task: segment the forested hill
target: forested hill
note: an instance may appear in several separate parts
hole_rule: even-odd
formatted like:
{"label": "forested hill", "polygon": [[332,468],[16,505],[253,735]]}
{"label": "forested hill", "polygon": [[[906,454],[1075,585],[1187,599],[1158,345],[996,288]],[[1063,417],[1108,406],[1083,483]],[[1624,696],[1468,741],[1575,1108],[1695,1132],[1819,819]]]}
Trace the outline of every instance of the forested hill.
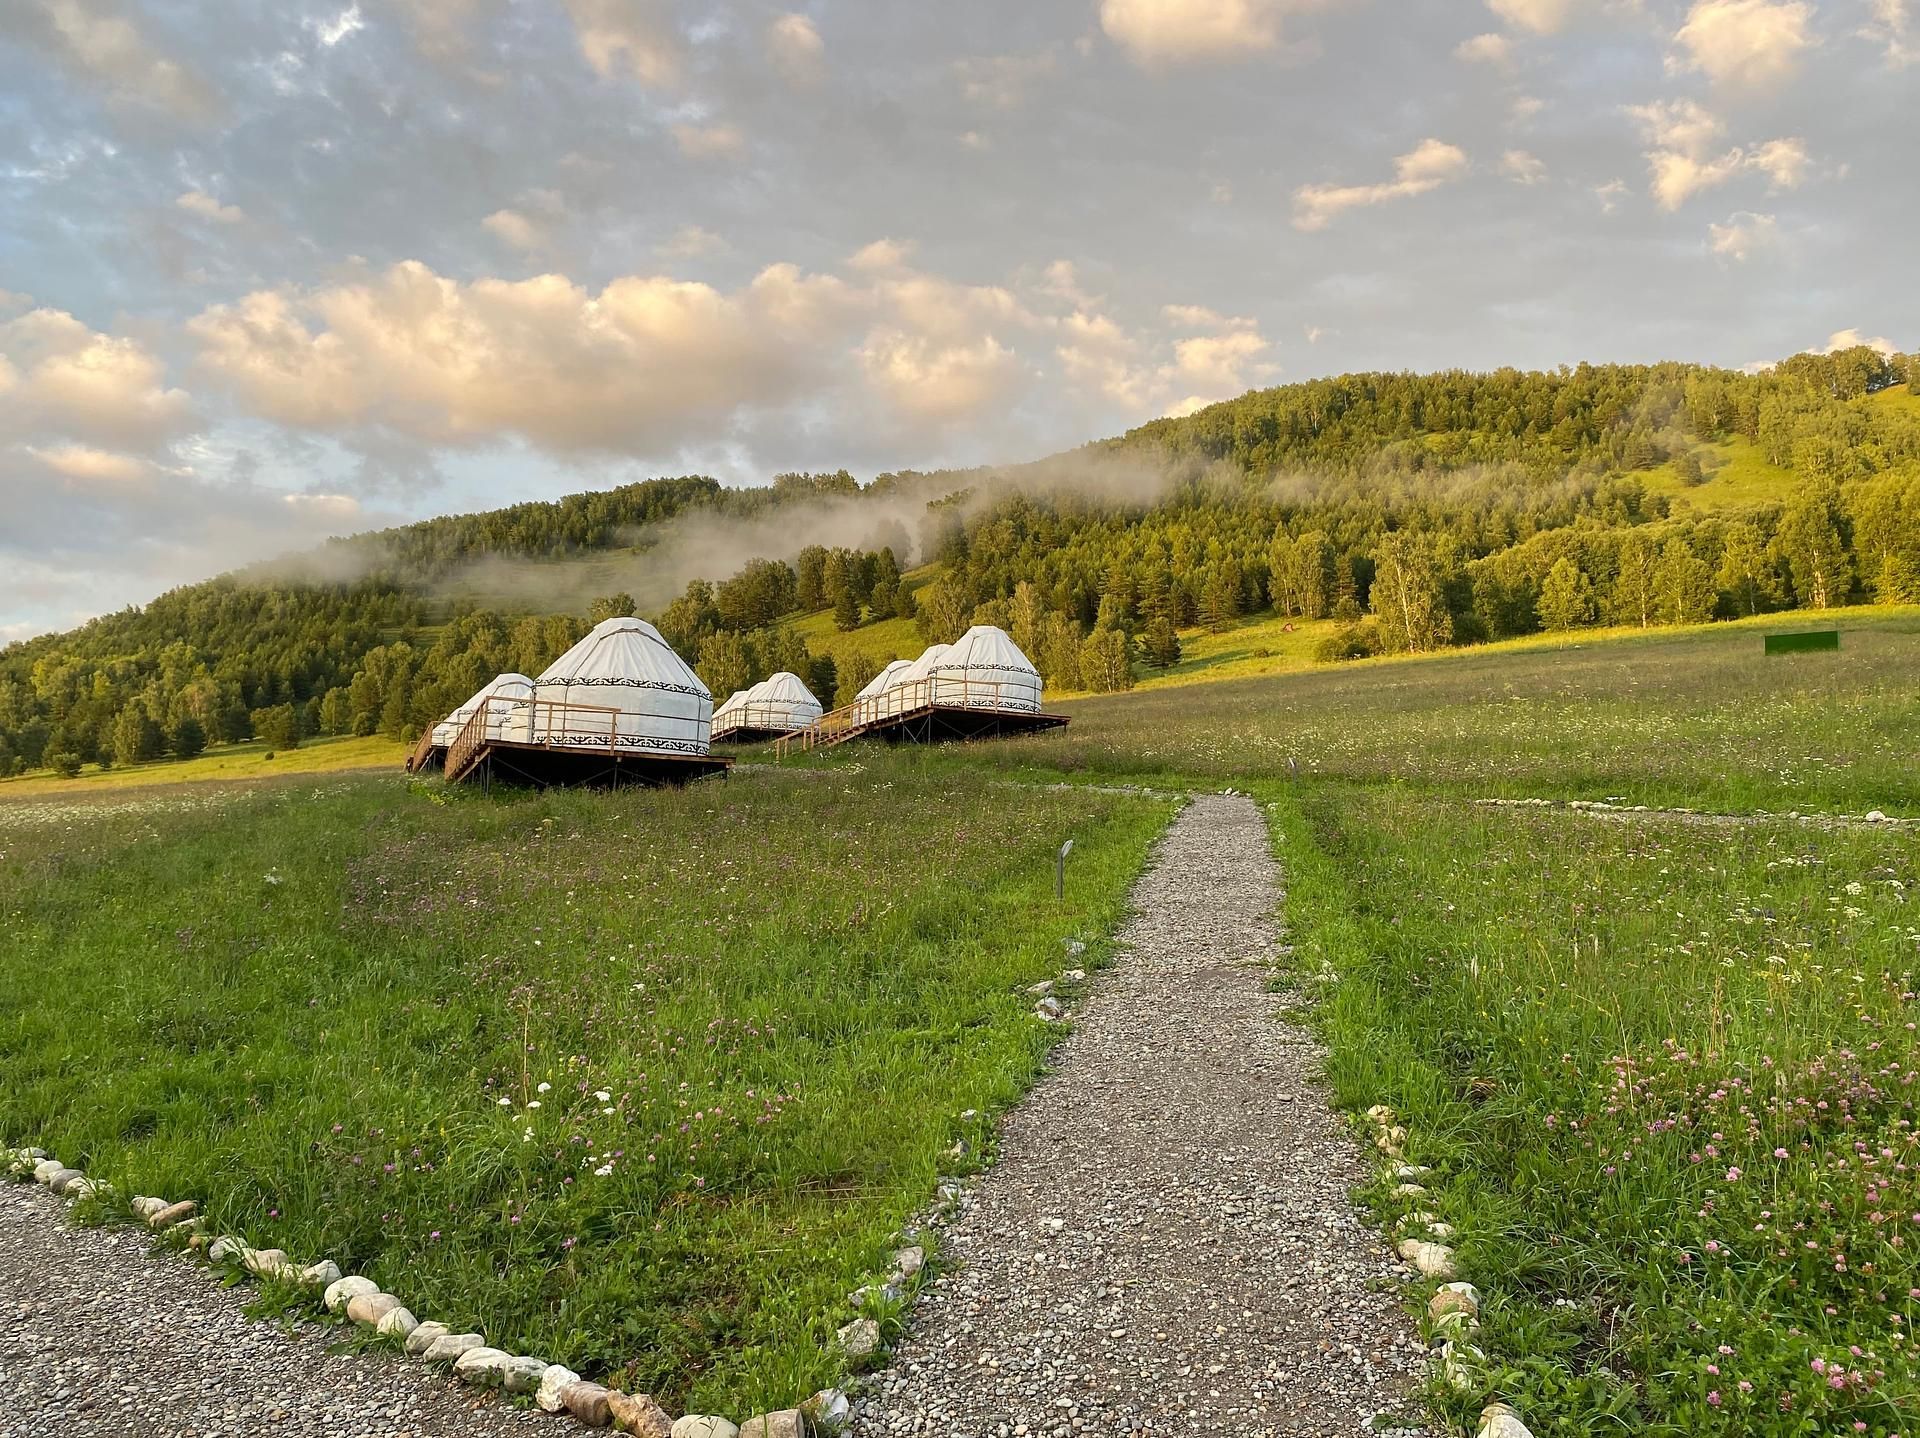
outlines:
{"label": "forested hill", "polygon": [[[992,472],[884,475],[863,487],[847,474],[782,476],[763,489],[726,489],[706,478],[663,479],[481,514],[441,518],[328,545],[308,562],[248,572],[175,591],[144,607],[0,650],[0,768],[137,759],[260,734],[282,744],[305,732],[417,732],[501,669],[537,672],[623,594],[570,614],[522,601],[479,608],[449,579],[477,560],[513,560],[541,578],[618,553],[646,566],[693,519],[757,556],[735,572],[698,579],[657,618],[720,696],[776,668],[796,668],[829,692],[864,683],[866,662],[831,673],[784,624],[794,613],[831,609],[839,629],[913,617],[919,641],[948,639],[978,620],[1007,626],[1056,688],[1114,689],[1177,655],[1179,630],[1264,610],[1344,621],[1325,657],[1460,644],[1548,627],[1689,622],[1774,608],[1920,599],[1920,361],[1862,348],[1796,357],[1761,375],[1676,364],[1525,372],[1351,375],[1258,391],[1037,465]],[[759,536],[819,532],[828,515],[837,541],[794,550]]]}

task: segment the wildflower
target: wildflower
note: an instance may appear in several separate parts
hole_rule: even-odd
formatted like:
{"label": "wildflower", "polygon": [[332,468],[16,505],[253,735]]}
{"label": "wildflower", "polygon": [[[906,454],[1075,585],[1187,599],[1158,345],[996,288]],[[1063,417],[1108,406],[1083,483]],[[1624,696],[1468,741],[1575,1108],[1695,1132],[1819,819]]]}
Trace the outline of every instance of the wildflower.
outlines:
{"label": "wildflower", "polygon": [[1742,1175],[1741,1169],[1737,1166],[1731,1166],[1726,1173],[1726,1181],[1731,1182],[1738,1182]]}
{"label": "wildflower", "polygon": [[601,1090],[597,1090],[594,1094],[595,1099],[602,1104],[609,1102],[611,1095],[609,1091]]}
{"label": "wildflower", "polygon": [[1720,1392],[1717,1390],[1712,1390],[1706,1395],[1706,1400],[1710,1406],[1719,1407],[1722,1401]]}
{"label": "wildflower", "polygon": [[540,1100],[532,1100],[527,1103],[526,1107],[530,1110],[538,1109],[542,1106]]}
{"label": "wildflower", "polygon": [[536,1091],[543,1094],[548,1092],[552,1089],[550,1083],[543,1081],[537,1085]]}

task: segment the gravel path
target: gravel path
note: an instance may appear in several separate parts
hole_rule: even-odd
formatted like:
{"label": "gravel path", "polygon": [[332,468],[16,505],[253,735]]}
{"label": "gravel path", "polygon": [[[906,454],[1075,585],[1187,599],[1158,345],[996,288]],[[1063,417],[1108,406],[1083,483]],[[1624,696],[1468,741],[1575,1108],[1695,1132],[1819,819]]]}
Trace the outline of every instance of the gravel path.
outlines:
{"label": "gravel path", "polygon": [[567,1424],[475,1393],[425,1366],[375,1354],[329,1354],[341,1331],[306,1324],[290,1332],[241,1312],[251,1287],[223,1288],[199,1263],[150,1247],[143,1235],[129,1230],[73,1229],[66,1224],[64,1202],[37,1186],[0,1182],[0,1436],[60,1434],[64,1438],[236,1438],[267,1434],[307,1438],[503,1438],[509,1435],[565,1435]]}
{"label": "gravel path", "polygon": [[1118,963],[1098,978],[1052,1073],[1004,1123],[999,1157],[945,1233],[943,1274],[923,1292],[905,1339],[856,1411],[855,1435],[914,1433],[957,1438],[1056,1434],[1255,1435],[1355,1434],[1409,1391],[1425,1354],[1395,1295],[1376,1281],[1397,1272],[1382,1240],[1363,1229],[1346,1196],[1368,1167],[1314,1085],[1321,1057],[1309,1036],[1275,1016],[1282,999],[1264,990],[1279,889],[1265,824],[1251,799],[1203,795],[1172,826],[1137,888]]}

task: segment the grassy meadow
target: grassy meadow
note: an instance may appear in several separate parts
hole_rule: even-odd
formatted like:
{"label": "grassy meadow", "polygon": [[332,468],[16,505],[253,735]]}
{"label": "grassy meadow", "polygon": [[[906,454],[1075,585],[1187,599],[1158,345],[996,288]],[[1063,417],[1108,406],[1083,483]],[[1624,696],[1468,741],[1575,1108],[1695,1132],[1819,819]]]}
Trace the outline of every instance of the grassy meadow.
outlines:
{"label": "grassy meadow", "polygon": [[[0,806],[0,948],[31,960],[0,965],[0,1135],[44,1146],[129,1190],[198,1200],[216,1229],[369,1274],[430,1316],[701,1411],[752,1412],[785,1405],[838,1378],[831,1340],[850,1291],[885,1264],[896,1231],[931,1196],[951,1144],[988,1142],[991,1118],[1025,1091],[1056,1033],[1031,1016],[1025,986],[1096,957],[1169,804],[1109,795],[995,789],[897,764],[887,773],[750,774],[680,792],[480,794],[384,777]],[[1055,905],[1050,854],[1068,836],[1076,845],[1069,901]]]}
{"label": "grassy meadow", "polygon": [[[1484,1386],[1444,1401],[1465,1422],[1493,1391],[1510,1399],[1540,1434],[1910,1433],[1920,1413],[1920,1381],[1909,1332],[1920,1317],[1920,1135],[1917,1130],[1920,844],[1910,832],[1767,821],[1748,825],[1479,806],[1408,789],[1322,784],[1276,806],[1277,839],[1291,871],[1291,917],[1303,973],[1337,973],[1317,1013],[1332,1046],[1331,1079],[1347,1106],[1390,1103],[1413,1134],[1408,1158],[1434,1167],[1432,1209],[1460,1230],[1460,1266],[1491,1295],[1484,1346],[1498,1358]],[[1384,1223],[1407,1211],[1382,1181],[1373,1196]]]}
{"label": "grassy meadow", "polygon": [[350,770],[401,766],[412,746],[377,737],[344,736],[307,739],[297,748],[274,751],[258,740],[220,746],[186,760],[168,759],[104,768],[89,764],[74,778],[59,777],[47,770],[0,780],[0,804],[9,799],[99,795],[122,790],[181,784],[241,781],[339,773]]}

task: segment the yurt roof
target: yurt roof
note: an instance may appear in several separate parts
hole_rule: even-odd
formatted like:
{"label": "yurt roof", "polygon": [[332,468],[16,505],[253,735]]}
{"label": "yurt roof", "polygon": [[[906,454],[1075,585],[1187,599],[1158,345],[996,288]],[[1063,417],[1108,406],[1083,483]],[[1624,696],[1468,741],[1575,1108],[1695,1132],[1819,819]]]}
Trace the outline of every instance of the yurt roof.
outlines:
{"label": "yurt roof", "polygon": [[820,702],[803,681],[796,675],[787,671],[781,671],[771,676],[756,688],[755,699],[760,702],[807,705],[819,707]]}
{"label": "yurt roof", "polygon": [[517,673],[503,673],[496,676],[448,715],[448,722],[470,718],[486,700],[511,690],[531,690],[533,681],[525,675]]}
{"label": "yurt roof", "polygon": [[731,712],[746,701],[750,690],[735,690],[714,712],[716,719]]}
{"label": "yurt roof", "polygon": [[896,659],[891,661],[871,680],[858,693],[856,698],[863,699],[872,697],[883,691],[904,670],[911,667],[913,661],[902,659]]}
{"label": "yurt roof", "polygon": [[934,665],[942,659],[953,646],[945,644],[935,644],[927,649],[903,671],[898,676],[895,683],[913,682],[925,678]]}
{"label": "yurt roof", "polygon": [[1035,667],[1004,630],[990,625],[977,625],[971,628],[942,655],[933,667],[943,672],[958,671],[1029,675],[1037,674]]}
{"label": "yurt roof", "polygon": [[637,618],[627,617],[605,620],[546,669],[535,682],[537,686],[621,686],[693,694],[710,699],[710,690],[650,623]]}

